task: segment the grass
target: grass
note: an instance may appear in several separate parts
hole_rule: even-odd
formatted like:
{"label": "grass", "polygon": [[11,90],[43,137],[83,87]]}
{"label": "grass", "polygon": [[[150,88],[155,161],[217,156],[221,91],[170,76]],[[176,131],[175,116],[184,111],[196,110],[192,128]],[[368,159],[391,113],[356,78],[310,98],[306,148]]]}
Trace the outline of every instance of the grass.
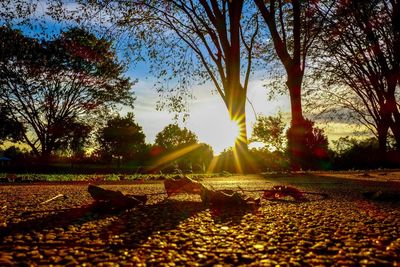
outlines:
{"label": "grass", "polygon": [[[167,179],[176,178],[180,174],[162,174],[164,173],[156,174],[117,174],[119,173],[111,174],[47,174],[33,173],[29,174],[5,173],[0,173],[0,182],[12,181],[19,182],[33,182],[37,181],[56,182],[79,181],[121,181],[148,180],[152,180]],[[194,179],[198,179],[214,177],[218,177],[222,176],[226,177],[229,175],[226,173],[217,173],[215,174],[189,174],[188,176]]]}

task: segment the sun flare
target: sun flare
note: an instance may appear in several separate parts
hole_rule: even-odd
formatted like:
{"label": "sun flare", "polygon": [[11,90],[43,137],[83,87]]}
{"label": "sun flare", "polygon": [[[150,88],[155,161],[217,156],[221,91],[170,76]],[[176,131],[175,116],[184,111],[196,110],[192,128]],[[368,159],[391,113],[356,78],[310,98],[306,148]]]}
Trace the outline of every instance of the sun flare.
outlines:
{"label": "sun flare", "polygon": [[231,120],[228,125],[227,130],[227,138],[229,138],[229,143],[233,145],[232,146],[233,148],[235,144],[240,136],[240,127],[238,122],[234,120]]}

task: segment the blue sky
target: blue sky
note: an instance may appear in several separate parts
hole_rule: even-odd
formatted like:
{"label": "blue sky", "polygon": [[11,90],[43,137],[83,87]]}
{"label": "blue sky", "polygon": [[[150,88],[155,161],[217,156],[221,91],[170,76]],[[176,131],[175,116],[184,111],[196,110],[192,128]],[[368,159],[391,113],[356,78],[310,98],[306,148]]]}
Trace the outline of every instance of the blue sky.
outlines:
{"label": "blue sky", "polygon": [[[187,103],[189,107],[189,117],[185,122],[178,120],[179,125],[186,127],[196,133],[200,142],[204,142],[212,146],[216,154],[233,145],[235,136],[233,132],[227,111],[220,96],[216,93],[212,93],[214,86],[211,82],[192,88],[195,99]],[[156,111],[156,103],[159,99],[158,95],[153,86],[156,80],[149,72],[149,66],[145,61],[130,67],[126,74],[134,79],[138,79],[138,83],[134,85],[133,90],[137,98],[133,112],[137,121],[143,128],[148,143],[153,143],[156,135],[160,131],[167,125],[174,122],[174,115],[166,111]],[[265,74],[262,69],[256,72],[251,78],[248,88],[248,98],[252,103],[257,114],[274,115],[279,111],[287,115],[288,120],[290,107],[288,95],[277,96],[273,101],[269,101],[267,96],[268,90],[263,86]],[[331,141],[342,136],[351,135],[355,128],[351,125],[343,123],[335,123],[327,124],[317,124],[324,129]],[[45,15],[45,24],[49,32],[57,32],[62,28],[66,26],[66,22],[57,22]],[[246,107],[247,115],[247,120],[248,136],[251,137],[251,128],[255,120],[255,115],[248,102]],[[42,4],[40,11],[43,15],[47,5],[40,1]],[[25,33],[30,34],[35,34],[30,30],[23,28]],[[121,110],[123,114],[131,110],[125,108]],[[72,0],[70,8],[74,9],[74,3]]]}

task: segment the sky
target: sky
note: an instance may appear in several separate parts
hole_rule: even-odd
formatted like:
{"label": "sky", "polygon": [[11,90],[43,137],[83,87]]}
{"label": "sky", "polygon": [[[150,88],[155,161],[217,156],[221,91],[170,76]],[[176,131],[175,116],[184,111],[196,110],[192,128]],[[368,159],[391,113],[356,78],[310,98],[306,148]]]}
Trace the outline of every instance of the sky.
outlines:
{"label": "sky", "polygon": [[[212,93],[214,86],[210,82],[192,88],[195,98],[188,103],[189,111],[189,116],[186,121],[178,120],[178,124],[183,127],[186,127],[197,135],[200,142],[206,143],[212,146],[215,154],[218,154],[225,149],[233,146],[236,135],[235,128],[229,119],[228,112],[221,98],[216,92]],[[126,74],[133,79],[139,79],[133,88],[136,98],[135,106],[133,110],[125,108],[121,109],[122,114],[132,111],[138,124],[142,127],[146,137],[146,142],[150,144],[154,142],[156,134],[162,130],[165,126],[171,123],[175,123],[174,115],[165,110],[161,111],[156,111],[156,104],[159,99],[158,95],[153,86],[155,82],[156,78],[149,73],[149,66],[144,62],[130,67]],[[257,114],[270,115],[274,115],[281,111],[289,121],[290,104],[288,95],[278,96],[270,102],[267,96],[268,90],[263,85],[265,84],[263,71],[257,71],[250,79],[248,90],[248,99],[252,104]],[[330,141],[335,140],[343,136],[351,136],[355,129],[355,125],[335,122],[337,123],[317,123],[317,126],[324,129],[327,134]],[[256,119],[254,112],[248,102],[246,107],[247,117],[248,138],[251,136],[251,129]],[[47,18],[46,25],[53,30],[58,31],[61,27],[58,22],[53,21],[51,18]],[[43,1],[42,13],[46,8]],[[72,0],[71,9],[75,6]]]}
{"label": "sky", "polygon": [[[206,143],[212,146],[217,155],[225,149],[234,145],[235,135],[235,128],[232,124],[229,118],[228,112],[221,97],[217,94],[212,92],[213,85],[209,83],[193,88],[195,99],[189,102],[189,116],[185,122],[178,120],[179,125],[187,128],[195,133],[198,137],[200,142]],[[166,111],[156,111],[156,103],[159,98],[152,86],[153,84],[152,77],[136,77],[140,81],[133,87],[136,97],[135,107],[133,111],[136,120],[143,128],[148,143],[153,143],[157,133],[170,123],[174,123],[174,115]],[[280,111],[285,112],[289,111],[289,100],[287,96],[282,96],[271,102],[267,102],[267,91],[263,86],[263,81],[254,79],[250,82],[249,87],[248,97],[255,109],[256,113],[268,115],[273,115]],[[255,114],[248,102],[246,107],[247,117],[247,129],[250,134],[251,128],[255,121]],[[134,76],[134,70],[130,73]],[[123,110],[124,113],[130,110]]]}
{"label": "sky", "polygon": [[[235,132],[231,122],[226,108],[221,97],[216,93],[212,93],[213,84],[207,83],[201,86],[196,86],[193,90],[195,97],[193,101],[189,102],[189,118],[184,122],[178,120],[179,125],[187,128],[195,133],[198,137],[200,142],[206,143],[212,146],[215,154],[218,154],[225,149],[234,146]],[[146,143],[153,143],[157,133],[170,123],[174,123],[174,115],[166,111],[156,111],[156,103],[159,98],[153,86],[155,78],[150,76],[141,70],[135,70],[134,68],[127,74],[139,79],[138,83],[133,88],[136,97],[134,112],[136,121],[141,125],[146,136]],[[273,101],[268,101],[268,90],[264,87],[263,74],[259,73],[250,80],[248,91],[248,98],[252,104],[257,114],[268,115],[275,115],[279,112],[283,113],[289,125],[290,115],[290,103],[288,95],[277,96]],[[337,122],[328,123],[324,122],[317,122],[317,126],[325,130],[331,143],[341,137],[350,136],[358,129],[355,125]],[[250,138],[252,126],[256,120],[255,114],[248,101],[246,105],[248,135]],[[132,111],[125,109],[121,113]],[[139,66],[139,68],[145,68],[145,66]],[[135,76],[135,72],[141,74]],[[256,146],[260,144],[249,144]]]}

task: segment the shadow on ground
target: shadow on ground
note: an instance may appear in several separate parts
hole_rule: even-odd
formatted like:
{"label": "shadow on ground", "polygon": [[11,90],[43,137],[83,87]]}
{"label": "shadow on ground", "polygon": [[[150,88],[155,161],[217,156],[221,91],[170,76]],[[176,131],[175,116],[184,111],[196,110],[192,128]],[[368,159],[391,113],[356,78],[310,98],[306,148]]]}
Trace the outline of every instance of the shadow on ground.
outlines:
{"label": "shadow on ground", "polygon": [[[149,205],[142,205],[129,210],[116,210],[110,207],[93,204],[76,208],[49,211],[27,212],[25,215],[26,219],[16,223],[11,223],[4,227],[0,227],[0,241],[3,241],[6,236],[29,235],[33,236],[37,233],[47,233],[52,232],[57,234],[51,242],[45,239],[41,240],[33,239],[29,242],[24,242],[28,246],[38,245],[51,247],[58,246],[74,246],[78,245],[90,246],[95,244],[82,244],[84,238],[95,236],[97,240],[101,240],[96,244],[103,245],[107,244],[115,248],[139,246],[148,240],[151,235],[155,233],[159,234],[165,232],[178,229],[179,224],[189,219],[202,212],[210,212],[212,220],[216,223],[227,223],[234,225],[239,223],[244,215],[250,213],[254,213],[258,209],[231,207],[207,207],[198,201],[182,201],[169,199],[158,203]],[[58,238],[60,230],[64,233],[70,231],[70,226],[76,229],[73,233],[66,233],[66,236],[62,236],[62,241],[58,242]],[[112,239],[123,238],[123,242],[118,245]]]}

